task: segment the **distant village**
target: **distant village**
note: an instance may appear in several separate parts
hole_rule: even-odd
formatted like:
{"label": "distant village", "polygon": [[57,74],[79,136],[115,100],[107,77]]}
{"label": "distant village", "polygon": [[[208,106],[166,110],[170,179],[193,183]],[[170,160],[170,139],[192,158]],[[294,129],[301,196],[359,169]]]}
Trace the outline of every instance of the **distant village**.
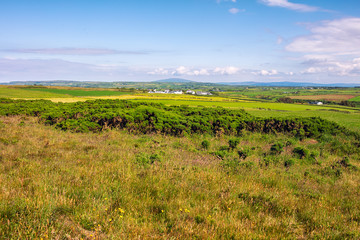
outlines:
{"label": "distant village", "polygon": [[[153,94],[155,93],[160,94],[184,94],[184,93],[182,90],[173,90],[175,91],[168,90],[164,90],[150,89],[148,93]],[[186,94],[199,95],[205,96],[206,95],[212,95],[212,93],[208,92],[199,91],[187,90],[185,93]]]}

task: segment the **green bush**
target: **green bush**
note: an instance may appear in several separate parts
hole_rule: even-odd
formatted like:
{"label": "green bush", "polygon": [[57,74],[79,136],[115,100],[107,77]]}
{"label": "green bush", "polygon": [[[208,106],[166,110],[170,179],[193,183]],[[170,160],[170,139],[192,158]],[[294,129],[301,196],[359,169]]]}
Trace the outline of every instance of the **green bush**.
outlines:
{"label": "green bush", "polygon": [[285,159],[284,166],[288,168],[294,165],[295,164],[295,160],[293,159],[287,159],[286,161]]}
{"label": "green bush", "polygon": [[272,145],[270,149],[270,154],[275,155],[276,155],[280,154],[283,150],[284,145],[281,143],[276,143]]}
{"label": "green bush", "polygon": [[246,148],[242,148],[244,149],[237,150],[239,151],[237,152],[239,156],[239,158],[245,160],[250,154],[250,150]]}
{"label": "green bush", "polygon": [[201,146],[202,148],[207,150],[207,148],[208,150],[210,146],[210,142],[207,140],[205,140],[201,142]]}
{"label": "green bush", "polygon": [[228,141],[229,147],[230,150],[234,150],[240,142],[239,139],[231,139]]}
{"label": "green bush", "polygon": [[300,159],[304,159],[304,158],[308,157],[309,153],[310,152],[306,149],[302,147],[297,147],[293,149],[293,153],[296,157]]}
{"label": "green bush", "polygon": [[[244,131],[266,133],[289,133],[301,139],[308,137],[316,138],[320,138],[325,135],[332,136],[340,134],[345,134],[359,140],[360,136],[358,133],[352,132],[344,128],[333,122],[318,118],[261,118],[252,116],[243,110],[235,110],[218,107],[217,108],[205,107],[197,108],[185,106],[166,106],[162,104],[147,102],[136,102],[121,100],[95,100],[83,102],[67,103],[54,103],[50,101],[42,100],[18,100],[2,99],[0,106],[0,115],[6,116],[15,115],[26,115],[39,117],[43,123],[55,126],[63,130],[69,130],[77,132],[96,132],[110,128],[126,129],[131,132],[143,134],[152,133],[158,133],[176,136],[183,136],[188,134],[233,135],[241,136]],[[231,150],[235,149],[239,143],[239,139],[232,139],[228,141]],[[346,146],[339,150],[344,151],[350,150],[354,153],[359,147]],[[335,143],[334,149],[338,148]]]}

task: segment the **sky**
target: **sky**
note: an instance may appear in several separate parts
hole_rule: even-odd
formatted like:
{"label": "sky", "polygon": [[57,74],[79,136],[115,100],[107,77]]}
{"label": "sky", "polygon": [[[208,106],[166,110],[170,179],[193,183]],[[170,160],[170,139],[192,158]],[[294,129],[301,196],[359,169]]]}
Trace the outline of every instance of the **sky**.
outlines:
{"label": "sky", "polygon": [[150,0],[0,0],[0,82],[53,80],[102,81],[147,81],[171,78],[181,78],[205,82],[243,82],[247,81],[268,82],[290,81],[295,82],[336,83],[360,83],[360,0],[333,1],[324,0]]}

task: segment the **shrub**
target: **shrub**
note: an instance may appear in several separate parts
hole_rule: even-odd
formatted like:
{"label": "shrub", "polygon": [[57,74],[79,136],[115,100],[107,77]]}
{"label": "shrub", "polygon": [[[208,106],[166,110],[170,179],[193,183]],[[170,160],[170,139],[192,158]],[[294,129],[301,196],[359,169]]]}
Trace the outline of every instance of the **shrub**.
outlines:
{"label": "shrub", "polygon": [[293,149],[293,153],[296,157],[300,159],[304,159],[304,158],[308,157],[309,153],[308,150],[302,147],[297,147]]}
{"label": "shrub", "polygon": [[231,139],[228,141],[229,147],[229,149],[232,150],[236,148],[240,141],[238,140],[240,139]]}
{"label": "shrub", "polygon": [[281,143],[276,143],[272,145],[270,149],[270,154],[275,155],[276,155],[280,154],[283,150],[284,145]]}
{"label": "shrub", "polygon": [[151,154],[141,153],[136,155],[136,162],[140,165],[144,166],[153,164],[156,161],[161,161],[161,157],[157,154]]}
{"label": "shrub", "polygon": [[210,142],[207,140],[205,140],[201,142],[201,147],[204,149],[209,149],[210,145]]}
{"label": "shrub", "polygon": [[243,148],[245,149],[238,150],[238,152],[237,152],[239,156],[239,158],[244,160],[249,156],[250,152],[250,151],[251,150],[247,149]]}
{"label": "shrub", "polygon": [[295,163],[294,159],[287,159],[289,160],[285,160],[284,165],[284,166],[288,168],[295,164]]}

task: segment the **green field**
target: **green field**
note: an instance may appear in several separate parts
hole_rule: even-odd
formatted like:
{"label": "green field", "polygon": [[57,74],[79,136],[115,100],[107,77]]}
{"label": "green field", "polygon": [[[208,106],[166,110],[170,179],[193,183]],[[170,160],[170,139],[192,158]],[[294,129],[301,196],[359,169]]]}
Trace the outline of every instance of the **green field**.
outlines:
{"label": "green field", "polygon": [[26,87],[8,87],[0,86],[0,98],[37,98],[35,99],[42,98],[61,98],[84,97],[89,97],[112,96],[119,96],[129,94],[132,92],[126,92],[106,90],[98,90],[76,89],[66,89],[38,87],[36,88]]}
{"label": "green field", "polygon": [[0,86],[0,97],[5,98],[40,98],[38,97],[45,98],[65,98],[70,97],[69,95],[56,93],[46,92],[41,91],[24,89],[18,88],[4,87]]}
{"label": "green field", "polygon": [[107,90],[80,90],[60,89],[54,89],[46,88],[42,89],[32,88],[27,88],[24,90],[31,91],[32,91],[44,93],[52,93],[62,95],[68,95],[72,97],[80,97],[89,96],[93,97],[102,96],[118,96],[122,95],[130,94],[132,93],[128,92],[113,91]]}
{"label": "green field", "polygon": [[356,96],[358,97],[355,97],[349,100],[350,101],[355,101],[360,102],[360,96]]}

